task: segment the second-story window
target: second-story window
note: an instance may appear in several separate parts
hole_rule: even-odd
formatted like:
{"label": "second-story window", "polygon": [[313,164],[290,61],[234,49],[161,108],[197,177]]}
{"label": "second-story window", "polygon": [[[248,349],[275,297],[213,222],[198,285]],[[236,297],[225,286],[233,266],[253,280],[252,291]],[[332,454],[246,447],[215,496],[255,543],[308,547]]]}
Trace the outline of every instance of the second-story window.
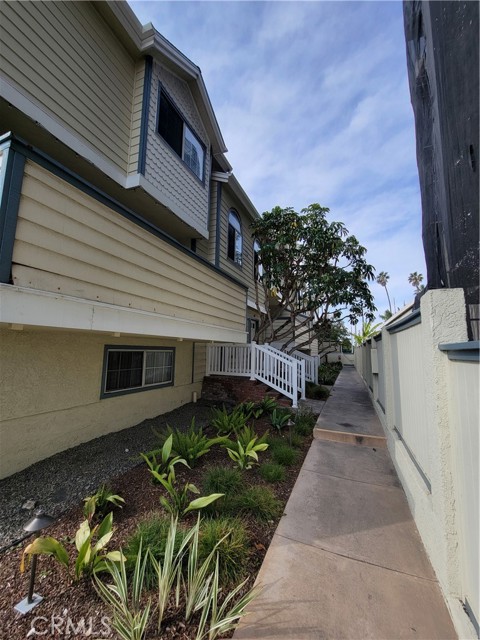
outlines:
{"label": "second-story window", "polygon": [[228,243],[227,252],[228,258],[240,266],[242,265],[242,249],[243,243],[240,218],[238,216],[233,210],[230,210],[228,218]]}
{"label": "second-story window", "polygon": [[159,101],[158,132],[162,137],[199,179],[203,181],[204,172],[205,148],[198,138],[182,117],[171,100],[163,90],[160,90]]}
{"label": "second-story window", "polygon": [[260,280],[263,274],[263,266],[260,262],[260,245],[258,241],[259,240],[255,240],[253,246],[253,250],[254,272],[254,277],[256,280]]}

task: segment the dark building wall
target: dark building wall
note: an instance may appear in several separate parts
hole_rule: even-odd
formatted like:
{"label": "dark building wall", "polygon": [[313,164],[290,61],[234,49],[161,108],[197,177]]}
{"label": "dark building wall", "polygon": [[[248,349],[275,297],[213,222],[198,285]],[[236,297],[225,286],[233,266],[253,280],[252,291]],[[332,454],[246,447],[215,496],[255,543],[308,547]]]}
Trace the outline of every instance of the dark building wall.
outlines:
{"label": "dark building wall", "polygon": [[404,4],[404,20],[407,50],[407,62],[411,97],[415,118],[418,166],[422,201],[423,239],[427,269],[428,288],[461,287],[465,289],[468,308],[471,318],[472,337],[477,338],[474,319],[478,316],[479,252],[479,4],[475,1],[431,1],[407,0]]}

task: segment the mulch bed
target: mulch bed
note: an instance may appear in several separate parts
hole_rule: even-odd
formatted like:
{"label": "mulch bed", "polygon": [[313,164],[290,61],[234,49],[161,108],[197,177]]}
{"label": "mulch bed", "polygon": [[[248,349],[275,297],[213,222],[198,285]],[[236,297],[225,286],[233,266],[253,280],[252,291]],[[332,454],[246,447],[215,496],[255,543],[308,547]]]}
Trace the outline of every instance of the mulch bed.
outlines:
{"label": "mulch bed", "polygon": [[[14,609],[14,605],[24,598],[28,592],[29,570],[21,575],[19,567],[22,550],[28,544],[28,540],[3,553],[0,557],[0,637],[14,640],[37,636],[49,638],[113,638],[117,635],[101,622],[103,616],[110,616],[110,611],[98,597],[90,581],[72,582],[65,569],[50,557],[40,556],[38,563],[35,591],[45,597],[44,601],[26,616],[20,616]],[[159,500],[162,490],[152,483],[146,465],[142,464],[110,480],[110,487],[125,499],[124,509],[114,511],[114,535],[108,549],[119,549],[135,530],[138,522],[153,511],[162,512]],[[250,550],[246,573],[248,580],[247,589],[253,584],[279,521],[261,522],[251,515],[244,518],[249,532]],[[312,440],[311,436],[304,439],[296,464],[287,469],[286,479],[279,483],[269,484],[262,479],[256,467],[244,472],[245,483],[251,485],[268,485],[285,507]],[[205,470],[214,465],[233,466],[224,449],[216,447],[198,461],[198,465],[192,469],[185,469],[180,465],[176,466],[177,477],[181,482],[187,479],[201,489]],[[75,533],[84,516],[80,503],[61,517],[45,534],[59,539],[69,551],[74,548]],[[172,609],[165,616],[163,630],[160,637],[153,628],[147,637],[165,640],[190,640],[196,637],[195,628],[188,628]],[[263,433],[269,426],[266,421],[258,420],[256,426],[257,433]],[[197,519],[196,511],[184,520],[188,524],[193,524]],[[260,456],[260,462],[269,460],[268,450]],[[81,629],[82,620],[86,626]]]}

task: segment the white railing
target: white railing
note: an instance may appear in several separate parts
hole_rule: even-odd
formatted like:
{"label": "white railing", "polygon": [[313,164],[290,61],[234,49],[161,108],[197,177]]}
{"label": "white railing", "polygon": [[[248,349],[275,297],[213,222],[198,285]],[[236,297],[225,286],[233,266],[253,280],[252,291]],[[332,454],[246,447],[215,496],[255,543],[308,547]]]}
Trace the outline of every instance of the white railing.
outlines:
{"label": "white railing", "polygon": [[305,354],[299,351],[295,350],[291,355],[296,359],[301,360],[305,362],[305,372],[306,380],[315,383],[313,384],[318,384],[318,368],[320,364],[320,358],[318,355],[312,356]]}
{"label": "white railing", "polygon": [[288,355],[268,345],[258,345],[253,342],[249,344],[220,344],[208,345],[207,352],[207,375],[224,375],[244,377],[249,377],[260,381],[292,400],[292,407],[298,407],[298,395],[305,399],[305,361]]}

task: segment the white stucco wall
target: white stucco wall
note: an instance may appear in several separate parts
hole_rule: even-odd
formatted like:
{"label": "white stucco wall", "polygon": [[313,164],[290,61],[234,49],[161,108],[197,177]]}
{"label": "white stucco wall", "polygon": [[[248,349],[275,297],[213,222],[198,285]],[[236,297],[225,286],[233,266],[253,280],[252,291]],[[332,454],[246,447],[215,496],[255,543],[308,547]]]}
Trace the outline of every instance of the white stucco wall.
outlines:
{"label": "white stucco wall", "polygon": [[[464,429],[461,412],[455,409],[456,397],[452,396],[452,376],[453,364],[446,353],[439,349],[439,344],[462,343],[468,340],[463,289],[458,289],[428,291],[421,299],[421,323],[396,333],[389,333],[385,327],[382,332],[382,363],[385,400],[384,412],[375,400],[379,383],[375,374],[372,400],[386,433],[389,450],[406,494],[414,518],[451,612],[459,637],[473,640],[477,635],[462,607],[462,601],[465,595],[465,559],[478,557],[462,545],[465,515],[459,507],[464,498],[459,489],[466,481],[458,475],[462,466],[458,460],[459,449],[458,440]],[[469,400],[469,420],[479,422],[479,407],[478,388],[472,384]],[[362,374],[365,348],[355,348],[356,369]],[[470,495],[468,500],[478,503],[478,487],[476,496]],[[478,454],[476,458],[477,471],[472,473],[472,477],[478,477]],[[478,374],[479,363],[475,362],[473,366]],[[478,582],[478,564],[476,569]]]}

